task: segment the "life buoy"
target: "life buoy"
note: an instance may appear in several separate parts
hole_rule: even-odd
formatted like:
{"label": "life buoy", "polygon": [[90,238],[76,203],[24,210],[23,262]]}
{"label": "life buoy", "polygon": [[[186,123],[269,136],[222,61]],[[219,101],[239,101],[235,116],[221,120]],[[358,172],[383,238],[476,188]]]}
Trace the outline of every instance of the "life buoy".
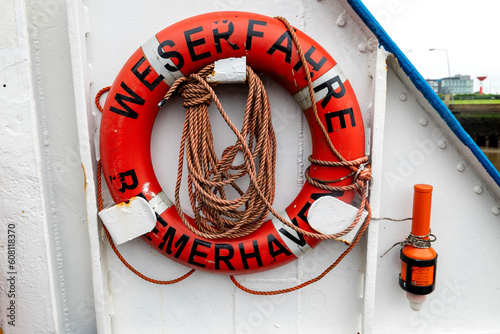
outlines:
{"label": "life buoy", "polygon": [[[157,224],[153,231],[144,235],[143,239],[160,253],[190,267],[220,273],[243,274],[274,268],[294,260],[308,249],[317,245],[319,240],[299,234],[276,219],[269,219],[256,231],[244,237],[212,240],[196,236],[183,224],[174,206],[164,193],[154,173],[150,151],[151,132],[159,109],[157,105],[177,78],[187,76],[220,59],[246,56],[247,62],[257,73],[264,73],[279,83],[298,101],[309,123],[312,139],[312,158],[327,161],[338,161],[330,149],[313,117],[305,73],[290,34],[282,22],[273,18],[247,12],[217,12],[200,15],[181,21],[161,31],[134,53],[120,71],[110,90],[103,112],[100,130],[100,152],[103,171],[110,193],[117,204],[136,196],[145,197],[157,214]],[[311,72],[319,116],[336,148],[348,161],[364,156],[364,129],[360,109],[351,85],[333,58],[318,43],[297,29],[297,35],[304,51]],[[317,188],[307,181],[296,198],[281,215],[304,230],[312,231],[307,222],[307,212],[311,204],[321,196],[334,196],[349,204],[354,196],[354,191],[333,193]],[[311,177],[324,180],[340,179],[350,173],[349,168],[314,165],[310,171]],[[335,184],[340,185],[352,184],[351,176]]]}

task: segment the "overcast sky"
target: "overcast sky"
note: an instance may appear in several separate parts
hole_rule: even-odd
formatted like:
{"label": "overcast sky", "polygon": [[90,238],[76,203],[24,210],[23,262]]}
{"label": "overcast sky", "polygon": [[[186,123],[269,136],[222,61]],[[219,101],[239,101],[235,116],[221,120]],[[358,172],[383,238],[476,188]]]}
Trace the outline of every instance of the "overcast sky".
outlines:
{"label": "overcast sky", "polygon": [[485,93],[500,93],[500,43],[499,39],[500,31],[500,0],[478,0],[474,1],[456,0],[362,0],[365,5],[420,72],[424,78],[440,78],[449,76],[445,51],[428,51],[432,48],[446,49],[448,53],[451,75],[459,74],[471,76],[474,80],[474,87],[475,91],[479,90],[479,83],[476,76],[488,76],[483,85]]}

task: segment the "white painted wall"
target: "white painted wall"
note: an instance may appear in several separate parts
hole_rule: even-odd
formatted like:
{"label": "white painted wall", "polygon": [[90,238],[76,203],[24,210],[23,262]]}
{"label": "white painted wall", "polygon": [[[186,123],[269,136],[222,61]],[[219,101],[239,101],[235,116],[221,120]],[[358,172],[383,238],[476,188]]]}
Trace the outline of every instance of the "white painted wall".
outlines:
{"label": "white painted wall", "polygon": [[[389,69],[387,103],[384,130],[383,173],[381,183],[381,197],[380,216],[402,218],[411,216],[413,191],[407,184],[426,183],[434,186],[431,227],[438,240],[433,246],[438,253],[437,280],[435,292],[429,295],[423,309],[419,312],[414,312],[409,309],[402,290],[394,289],[399,262],[399,252],[394,250],[378,260],[374,332],[379,333],[442,333],[446,332],[495,333],[500,329],[500,319],[495,315],[500,308],[499,291],[491,280],[500,270],[494,264],[500,249],[497,238],[500,232],[500,216],[494,213],[499,204],[487,190],[464,159],[459,146],[454,145],[448,129],[440,128],[434,112],[427,113],[410,89],[404,85],[393,71]],[[378,229],[378,256],[382,254],[396,242],[405,238],[410,228],[410,223],[381,221],[371,227]],[[394,280],[388,279],[389,272],[393,272]],[[401,94],[406,94],[406,100],[401,99]]]}
{"label": "white painted wall", "polygon": [[[71,70],[66,4],[62,1],[25,1],[4,0],[2,4],[0,59],[0,111],[2,117],[0,135],[0,220],[0,292],[0,326],[5,333],[86,333],[95,331],[95,317],[92,287],[88,232],[86,221],[84,178],[80,158]],[[15,297],[10,298],[8,293],[10,286],[6,284],[6,278],[10,277],[7,256],[9,224],[15,225],[16,245],[16,288]],[[16,310],[15,327],[9,324],[7,305],[15,300]]]}
{"label": "white painted wall", "polygon": [[[86,1],[37,0],[23,1],[3,0],[0,45],[0,153],[0,328],[6,333],[192,333],[201,331],[217,333],[443,333],[447,332],[492,333],[498,330],[499,291],[493,281],[500,271],[494,264],[500,247],[496,241],[500,226],[500,216],[491,212],[499,204],[485,187],[477,194],[481,182],[468,164],[474,162],[412,86],[398,77],[397,65],[385,66],[386,53],[377,49],[370,34],[342,1],[255,1],[227,0],[178,2]],[[373,141],[374,180],[372,201],[375,215],[399,218],[411,216],[412,184],[425,182],[435,186],[431,225],[438,239],[434,247],[439,253],[437,288],[419,313],[411,311],[397,281],[399,267],[398,250],[379,258],[388,247],[407,236],[409,224],[374,220],[367,238],[325,279],[303,290],[283,296],[265,297],[248,295],[236,289],[227,277],[199,272],[176,286],[155,286],[136,277],[121,264],[103,239],[96,217],[94,135],[98,113],[92,100],[99,89],[110,84],[127,58],[156,32],[183,18],[215,10],[240,10],[283,16],[319,42],[336,59],[354,87],[364,116],[367,139]],[[293,99],[275,83],[267,81],[279,147],[276,208],[281,211],[301,188],[310,143],[307,125]],[[280,269],[238,278],[248,286],[262,290],[288,287],[318,275],[345,248],[341,243],[325,242],[299,260]],[[155,123],[152,152],[155,169],[165,191],[172,198],[182,118],[179,101],[172,101]],[[139,240],[119,246],[125,258],[146,274],[162,280],[178,276],[188,269],[163,257]],[[8,224],[16,225],[16,327],[8,325],[8,252]],[[218,90],[227,109],[242,110],[245,87],[231,86]],[[224,142],[225,130],[216,130],[219,146]],[[231,117],[241,122],[241,113],[229,111]],[[342,14],[348,19],[343,27],[337,21]],[[456,169],[461,162],[467,166],[462,173]],[[441,139],[448,143],[444,149],[438,148]]]}
{"label": "white painted wall", "polygon": [[[255,297],[237,290],[227,277],[198,272],[184,282],[172,287],[155,286],[136,277],[123,267],[114,254],[107,249],[108,274],[113,302],[111,325],[113,331],[119,333],[130,331],[138,333],[165,332],[195,333],[201,330],[222,333],[250,333],[275,332],[298,333],[312,330],[319,333],[328,328],[337,328],[343,332],[355,332],[360,329],[361,291],[363,260],[361,247],[350,255],[350,260],[340,266],[335,274],[330,275],[319,284],[300,292],[276,297]],[[356,90],[364,115],[368,114],[371,98],[371,86],[369,74],[372,58],[371,52],[360,52],[356,45],[366,43],[366,37],[352,20],[342,28],[336,25],[335,19],[345,11],[343,7],[332,2],[298,1],[294,5],[287,1],[262,2],[254,3],[239,1],[193,2],[189,9],[179,3],[169,4],[168,10],[176,15],[164,15],[164,2],[150,3],[148,7],[138,7],[132,3],[102,3],[89,6],[90,33],[86,41],[88,59],[92,68],[91,97],[103,86],[111,84],[116,74],[129,55],[156,32],[177,21],[193,15],[215,10],[233,10],[254,11],[271,16],[282,15],[323,45],[341,65],[349,79],[357,83]],[[299,191],[304,181],[305,162],[310,152],[310,140],[306,122],[293,98],[275,83],[264,80],[270,96],[274,124],[279,146],[276,209],[283,210]],[[169,197],[173,199],[173,193],[180,135],[183,119],[181,104],[176,99],[158,117],[153,133],[152,156],[159,180]],[[257,289],[273,289],[292,286],[317,275],[334,260],[329,254],[339,254],[345,246],[338,243],[325,243],[297,262],[273,271],[239,278],[242,282]],[[138,239],[119,248],[126,258],[141,271],[156,278],[172,278],[186,272],[186,268],[158,255]],[[246,88],[242,86],[229,86],[219,88],[222,101],[237,124],[241,124]],[[230,134],[219,119],[215,131],[220,149]],[[334,45],[344,46],[353,39],[357,41],[354,49],[342,47],[337,50]],[[108,20],[120,17],[120,33]],[[137,17],[149,17],[145,20],[137,21]],[[105,17],[99,13],[111,13]]]}

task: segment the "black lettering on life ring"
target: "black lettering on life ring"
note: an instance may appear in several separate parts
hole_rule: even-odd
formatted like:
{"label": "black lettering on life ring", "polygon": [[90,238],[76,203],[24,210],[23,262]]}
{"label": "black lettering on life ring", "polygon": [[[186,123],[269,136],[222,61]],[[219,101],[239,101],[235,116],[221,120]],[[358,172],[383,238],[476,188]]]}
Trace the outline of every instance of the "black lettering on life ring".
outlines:
{"label": "black lettering on life ring", "polygon": [[200,46],[205,44],[205,39],[203,38],[192,40],[191,36],[199,32],[203,32],[203,28],[202,26],[198,26],[198,27],[185,31],[184,34],[187,45],[192,61],[198,61],[207,58],[208,58],[212,55],[208,51],[197,55],[194,48],[197,46]]}
{"label": "black lettering on life ring", "polygon": [[[174,244],[174,238],[176,234],[177,230],[173,227],[168,225],[166,221],[165,221],[160,215],[156,214],[157,220],[162,226],[166,228],[168,226],[163,236],[161,241],[158,246],[158,249],[162,251],[165,246],[165,254],[172,254],[172,244],[177,250],[173,256],[178,259],[182,252],[189,241],[190,237],[185,234],[179,237],[179,238]],[[159,231],[156,226],[151,233],[158,235]]]}
{"label": "black lettering on life ring", "polygon": [[172,244],[174,240],[176,229],[170,226],[166,230],[161,243],[159,243],[158,248],[162,250],[163,250],[165,246],[166,244],[165,252],[168,254],[172,254]]}
{"label": "black lettering on life ring", "polygon": [[138,69],[145,60],[144,56],[140,58],[140,59],[132,68],[131,70],[134,74],[144,85],[147,88],[151,91],[153,91],[164,78],[163,75],[158,75],[156,79],[152,82],[147,81],[146,77],[151,73],[151,68],[149,64],[141,73]]}
{"label": "black lettering on life ring", "polygon": [[[238,50],[240,49],[238,45],[229,41],[229,37],[231,36],[234,31],[234,26],[233,22],[227,20],[223,20],[222,23],[227,23],[227,31],[225,32],[219,32],[219,28],[218,27],[214,29],[213,28],[213,33],[214,41],[217,53],[221,53],[222,51],[221,41],[222,39],[226,41],[232,48],[234,50]],[[214,23],[216,24],[220,23],[218,21]]]}
{"label": "black lettering on life ring", "polygon": [[267,22],[265,21],[256,20],[250,19],[248,25],[246,42],[245,43],[245,49],[247,50],[251,50],[252,44],[252,38],[255,37],[264,37],[264,32],[260,31],[254,30],[254,26],[256,25],[267,26]]}
{"label": "black lettering on life ring", "polygon": [[245,244],[241,243],[238,244],[241,258],[244,269],[249,269],[248,259],[253,258],[255,258],[257,262],[258,267],[262,267],[263,265],[259,248],[257,240],[253,240],[252,243],[254,251],[249,253],[245,253],[244,245]]}
{"label": "black lettering on life ring", "polygon": [[122,81],[120,85],[130,96],[123,95],[119,93],[115,93],[114,100],[124,109],[118,109],[117,107],[113,106],[110,107],[110,111],[120,115],[134,119],[137,119],[138,113],[135,111],[127,104],[124,102],[128,102],[139,105],[144,105],[145,101],[143,98],[136,93],[129,87],[128,87],[126,83]]}
{"label": "black lettering on life ring", "polygon": [[[303,235],[300,233],[294,231],[297,235],[293,235],[283,227],[279,229],[279,233],[286,237],[290,240],[296,244],[301,247],[304,247],[306,244],[306,242]],[[294,218],[291,221],[295,226],[299,227],[298,223],[296,218]]]}
{"label": "black lettering on life ring", "polygon": [[[332,97],[339,98],[343,97],[344,96],[346,91],[341,79],[338,75],[334,77],[321,84],[314,88],[314,92],[316,93],[326,88],[328,91],[327,95],[324,98],[321,102],[321,105],[324,109]],[[340,91],[337,92],[335,87],[334,89],[334,84],[338,84]]]}
{"label": "black lettering on life ring", "polygon": [[291,252],[272,234],[268,234],[267,238],[269,253],[273,258],[275,258],[280,254],[284,253],[285,255],[290,256]]}
{"label": "black lettering on life ring", "polygon": [[339,121],[340,123],[341,129],[343,129],[347,127],[345,117],[343,116],[348,115],[349,115],[352,127],[355,127],[356,125],[355,119],[352,108],[349,108],[345,109],[325,114],[325,120],[327,125],[327,129],[328,133],[332,133],[334,130],[332,122],[332,118],[339,117]]}
{"label": "black lettering on life ring", "polygon": [[[220,271],[220,263],[221,261],[225,263],[225,264],[229,270],[235,270],[234,266],[231,264],[230,260],[233,258],[234,254],[234,249],[232,245],[228,244],[220,244],[216,243],[215,245],[214,260],[215,269]],[[227,254],[223,255],[221,253],[222,249],[223,250],[227,251]]]}
{"label": "black lettering on life ring", "polygon": [[[316,61],[312,59],[312,55],[316,50],[315,46],[311,46],[307,52],[304,55],[306,59],[307,63],[308,63],[312,66],[312,70],[317,72],[321,70],[322,66],[326,63],[327,59],[323,55],[322,57],[317,63]],[[294,67],[294,71],[298,71],[303,65],[301,60],[300,59]],[[311,73],[311,77],[313,77],[315,73]]]}
{"label": "black lettering on life ring", "polygon": [[[138,185],[138,180],[134,169],[132,169],[127,171],[119,173],[118,175],[121,186],[118,190],[122,193],[123,193],[127,190],[131,190],[135,189]],[[109,176],[110,181],[113,182],[116,178],[116,177]]]}
{"label": "black lettering on life ring", "polygon": [[[287,63],[291,63],[292,51],[293,41],[291,35],[289,31],[285,31],[278,39],[267,52],[268,54],[272,55],[275,51],[279,51],[284,53],[285,55],[285,60]],[[281,45],[286,39],[286,46]]]}
{"label": "black lettering on life ring", "polygon": [[312,193],[310,197],[311,199],[316,200],[322,197],[326,196],[337,197],[341,197],[344,195],[344,191],[336,190],[335,191],[327,193]]}
{"label": "black lettering on life ring", "polygon": [[167,63],[163,66],[170,72],[174,72],[178,71],[182,69],[185,63],[184,59],[181,53],[177,51],[171,51],[165,52],[163,48],[163,47],[168,46],[172,47],[176,45],[175,44],[174,42],[170,40],[166,40],[162,42],[161,42],[158,47],[158,55],[162,58],[167,59],[171,59],[172,57],[177,59],[177,65],[173,66]]}
{"label": "black lettering on life ring", "polygon": [[195,257],[198,256],[203,258],[207,258],[208,254],[201,251],[197,248],[202,247],[211,248],[211,243],[206,241],[195,238],[192,246],[188,260],[188,263],[194,265],[201,267],[205,267],[205,264],[201,263],[195,261]]}

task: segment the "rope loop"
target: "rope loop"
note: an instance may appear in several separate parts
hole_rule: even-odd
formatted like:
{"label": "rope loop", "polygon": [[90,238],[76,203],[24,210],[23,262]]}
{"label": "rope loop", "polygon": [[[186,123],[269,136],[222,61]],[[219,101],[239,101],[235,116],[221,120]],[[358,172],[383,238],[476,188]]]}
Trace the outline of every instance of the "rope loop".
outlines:
{"label": "rope loop", "polygon": [[[183,275],[177,278],[170,280],[160,280],[154,279],[145,275],[133,267],[122,255],[118,249],[113,241],[111,236],[108,230],[104,224],[101,225],[106,235],[108,241],[113,251],[120,260],[129,270],[142,279],[149,282],[160,285],[169,285],[177,283],[187,278],[192,275],[196,271],[192,269]],[[98,161],[96,175],[97,173],[97,186],[98,210],[101,211],[103,210],[102,186],[102,165],[101,161]],[[100,98],[103,94],[111,89],[111,85],[103,88],[96,94],[95,101],[96,106],[100,112],[103,112],[103,108],[100,102]]]}
{"label": "rope loop", "polygon": [[385,252],[381,255],[381,257],[385,256],[391,250],[398,245],[402,247],[409,245],[414,247],[417,248],[424,249],[429,248],[431,247],[431,243],[436,241],[438,239],[437,238],[434,234],[430,233],[424,236],[418,236],[414,235],[410,232],[407,238],[401,242],[397,242],[393,245]]}
{"label": "rope loop", "polygon": [[100,103],[100,99],[103,94],[107,92],[111,89],[111,86],[108,86],[103,88],[96,94],[95,101],[96,106],[101,113],[103,112],[103,108],[101,104]]}
{"label": "rope loop", "polygon": [[[368,156],[349,161],[345,160],[341,161],[326,161],[315,159],[310,156],[308,160],[312,163],[325,166],[338,167],[349,167],[353,171],[345,176],[336,180],[321,180],[316,178],[312,178],[309,174],[310,168],[309,166],[304,174],[308,182],[319,188],[330,191],[342,191],[355,190],[361,194],[364,188],[368,186],[368,184],[371,179],[371,167],[369,163],[368,164],[369,158]],[[333,186],[330,184],[337,182],[342,181],[354,175],[352,184],[345,186]]]}
{"label": "rope loop", "polygon": [[406,239],[402,242],[400,243],[402,247],[403,246],[409,245],[414,247],[417,248],[424,249],[429,248],[431,247],[431,243],[436,241],[438,239],[437,238],[434,234],[430,233],[428,235],[424,236],[417,236],[410,233]]}

